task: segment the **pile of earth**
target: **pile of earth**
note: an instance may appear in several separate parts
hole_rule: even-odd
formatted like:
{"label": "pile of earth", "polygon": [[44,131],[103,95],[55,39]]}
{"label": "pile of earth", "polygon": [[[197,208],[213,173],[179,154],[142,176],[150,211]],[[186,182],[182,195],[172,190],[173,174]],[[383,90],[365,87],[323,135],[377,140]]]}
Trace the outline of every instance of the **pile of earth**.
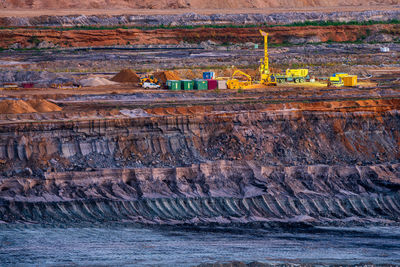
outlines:
{"label": "pile of earth", "polygon": [[179,80],[181,79],[179,75],[176,71],[163,71],[161,72],[156,72],[154,75],[160,82],[165,83],[166,83],[167,80]]}
{"label": "pile of earth", "polygon": [[45,112],[60,111],[63,109],[55,104],[43,99],[34,99],[32,100],[26,100],[28,101],[20,100],[4,100],[0,101],[0,114],[13,114],[28,113]]}
{"label": "pile of earth", "polygon": [[126,69],[122,70],[111,79],[111,81],[123,83],[135,83],[140,82],[140,78],[133,70],[129,69]]}
{"label": "pile of earth", "polygon": [[91,87],[107,85],[114,85],[118,83],[109,80],[105,78],[97,77],[88,77],[90,78],[83,79],[79,81],[79,84],[82,86],[87,87]]}

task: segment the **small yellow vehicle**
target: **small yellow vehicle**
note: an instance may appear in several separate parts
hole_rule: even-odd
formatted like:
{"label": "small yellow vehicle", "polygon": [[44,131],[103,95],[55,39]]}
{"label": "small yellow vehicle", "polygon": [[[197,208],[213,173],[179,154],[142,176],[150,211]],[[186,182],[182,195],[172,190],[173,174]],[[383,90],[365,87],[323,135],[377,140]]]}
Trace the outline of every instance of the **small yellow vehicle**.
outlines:
{"label": "small yellow vehicle", "polygon": [[333,74],[330,78],[329,76],[329,82],[332,84],[340,85],[343,84],[343,77],[350,76],[346,73],[337,73]]}
{"label": "small yellow vehicle", "polygon": [[[230,79],[227,80],[227,85],[228,89],[247,89],[245,88],[251,85],[252,85],[252,80],[251,76],[240,70],[236,70],[232,75]],[[243,77],[244,75],[245,79],[246,80],[240,80],[235,77],[239,76],[239,75]]]}
{"label": "small yellow vehicle", "polygon": [[146,84],[150,83],[158,85],[160,85],[160,84],[157,78],[156,79],[153,75],[149,75],[149,76],[144,77],[140,79],[140,83],[138,84],[143,87],[144,87],[145,82]]}

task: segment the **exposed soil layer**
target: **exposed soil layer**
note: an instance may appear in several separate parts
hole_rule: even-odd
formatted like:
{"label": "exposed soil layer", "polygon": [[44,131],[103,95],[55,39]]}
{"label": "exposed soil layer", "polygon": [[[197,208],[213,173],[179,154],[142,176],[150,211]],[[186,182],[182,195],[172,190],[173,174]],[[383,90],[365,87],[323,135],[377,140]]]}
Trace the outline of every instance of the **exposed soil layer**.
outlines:
{"label": "exposed soil layer", "polygon": [[0,114],[12,114],[27,113],[46,112],[59,111],[63,109],[60,107],[46,100],[40,99],[33,99],[35,100],[30,100],[26,101],[22,100],[4,100],[0,101]]}
{"label": "exposed soil layer", "polygon": [[[77,47],[121,45],[130,44],[178,44],[181,42],[197,43],[210,40],[222,43],[243,43],[248,42],[261,43],[259,28],[207,28],[185,29],[166,29],[150,30],[128,29],[96,30],[74,30],[62,31],[50,29],[0,29],[0,47],[7,48],[14,44],[18,43],[21,47],[32,47],[33,43],[48,42],[63,47]],[[264,30],[270,33],[270,43],[278,43],[291,42],[290,38],[302,38],[309,42],[325,42],[330,41],[341,42],[362,40],[369,37],[383,32],[388,33],[398,34],[400,30],[400,24],[379,24],[377,25],[347,25],[335,26],[281,27],[264,28]]]}
{"label": "exposed soil layer", "polygon": [[356,21],[360,22],[397,20],[400,13],[400,8],[397,6],[381,6],[361,6],[353,7],[349,6],[331,7],[302,8],[234,9],[192,9],[154,10],[110,9],[106,10],[96,9],[85,10],[83,9],[75,10],[71,9],[55,10],[42,10],[0,9],[0,26],[9,27],[36,26],[112,26],[119,25],[142,26],[183,25],[195,25],[228,24],[240,25],[249,24],[272,24],[284,25],[298,22],[311,21],[326,21],[343,22]]}
{"label": "exposed soil layer", "polygon": [[[78,107],[74,98],[60,100],[64,111],[38,114],[35,119],[29,114],[20,114],[17,121],[11,116],[2,116],[0,123],[0,169],[2,176],[0,180],[0,212],[2,220],[8,222],[22,221],[51,223],[74,220],[83,221],[113,221],[124,220],[147,223],[196,223],[301,222],[311,224],[362,224],[371,223],[384,224],[400,222],[400,180],[399,89],[391,89],[392,97],[374,99],[375,92],[363,89],[367,99],[353,99],[358,89],[342,90],[342,99],[323,100],[317,92],[325,92],[324,98],[335,98],[340,89],[314,89],[276,88],[269,91],[256,90],[241,94],[230,91],[224,93],[198,92],[190,99],[189,94],[166,92],[138,94],[139,99],[128,101],[129,95],[123,96],[125,106],[119,110],[106,108],[103,101],[111,101],[113,95],[88,98],[80,95],[81,101],[86,101],[86,110]],[[293,95],[292,89],[300,93],[313,92],[305,101],[283,99],[284,94]],[[139,109],[140,97],[147,104],[151,98],[158,106]],[[211,104],[198,104],[201,98]]]}
{"label": "exposed soil layer", "polygon": [[[142,1],[136,1],[114,0],[110,1],[102,0],[91,0],[83,2],[76,0],[65,1],[43,0],[19,1],[21,0],[9,0],[0,3],[0,7],[7,8],[43,9],[69,9],[80,8],[84,9],[103,8],[128,8],[151,9],[167,9],[190,8],[210,8],[210,6],[217,8],[232,8],[236,9],[245,8],[279,8],[314,7],[339,6],[344,5],[341,1],[307,0],[297,1],[269,0],[262,0],[258,1],[252,0],[248,1],[232,0],[228,1],[192,0],[175,0],[169,1],[165,0],[161,1],[148,0]],[[368,1],[354,0],[350,0],[345,3],[346,6],[356,6],[383,5],[397,5],[400,3],[396,0]]]}

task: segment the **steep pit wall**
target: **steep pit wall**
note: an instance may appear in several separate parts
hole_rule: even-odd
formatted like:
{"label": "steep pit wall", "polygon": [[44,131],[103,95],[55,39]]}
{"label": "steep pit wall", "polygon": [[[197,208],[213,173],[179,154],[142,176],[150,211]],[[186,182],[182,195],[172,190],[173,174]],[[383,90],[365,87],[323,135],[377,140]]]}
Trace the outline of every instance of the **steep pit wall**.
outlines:
{"label": "steep pit wall", "polygon": [[316,224],[371,223],[391,223],[400,221],[400,168],[399,99],[360,103],[348,101],[346,105],[332,102],[326,105],[304,104],[271,108],[259,104],[256,110],[244,109],[234,112],[219,112],[210,108],[193,115],[178,115],[169,109],[164,110],[170,115],[154,115],[165,111],[158,109],[154,111],[153,117],[63,122],[49,122],[9,123],[1,125],[0,154],[2,176],[0,186],[0,217],[5,222],[24,221],[44,222],[85,221],[115,221],[128,220],[136,222],[155,223],[261,222],[276,221],[287,222],[304,221]]}
{"label": "steep pit wall", "polygon": [[[135,44],[178,44],[182,42],[198,43],[210,40],[222,43],[243,43],[248,42],[261,43],[262,39],[259,33],[259,28],[255,27],[253,28],[206,28],[184,29],[164,29],[150,30],[128,29],[94,30],[66,30],[66,31],[51,29],[28,29],[24,28],[10,29],[0,29],[0,48],[7,48],[17,43],[24,47],[31,47],[43,41],[50,42],[61,47],[87,47]],[[376,25],[352,25],[330,26],[285,27],[276,27],[264,28],[270,35],[269,43],[276,43],[293,42],[293,40],[301,40],[301,42],[325,42],[329,41],[340,42],[361,40],[370,36],[383,32],[400,32],[400,24],[378,24]]]}
{"label": "steep pit wall", "polygon": [[[264,164],[283,165],[324,164],[338,163],[343,164],[378,164],[397,161],[399,155],[399,131],[398,100],[390,100],[374,101],[365,102],[363,107],[356,101],[345,101],[346,106],[339,106],[343,102],[330,103],[331,108],[325,108],[318,103],[313,103],[309,106],[299,104],[296,109],[295,103],[281,105],[281,110],[271,110],[271,105],[262,106],[258,106],[257,110],[228,112],[224,111],[207,112],[203,114],[183,115],[175,115],[173,109],[154,109],[154,116],[133,118],[76,120],[16,123],[10,122],[0,125],[0,158],[6,161],[1,167],[0,171],[30,167],[35,172],[48,171],[52,168],[56,171],[84,170],[86,168],[99,168],[157,166],[183,166],[210,160],[253,160]],[[156,115],[168,112],[170,115]]]}
{"label": "steep pit wall", "polygon": [[[77,0],[63,1],[33,0],[27,1],[9,0],[0,2],[0,7],[5,8],[17,8],[34,9],[38,10],[43,9],[52,9],[59,10],[79,8],[84,9],[113,9],[117,7],[119,8],[152,9],[176,9],[183,8],[206,9],[211,7],[216,8],[229,8],[233,9],[252,8],[282,8],[295,7],[299,8],[304,7],[320,7],[339,6],[343,5],[341,1],[309,0],[296,1],[292,0],[288,0],[284,1],[280,0],[261,0],[257,1],[251,0],[245,2],[238,0],[222,1],[200,0],[183,0],[157,1],[151,0],[139,1],[135,0],[131,1],[121,0],[90,0],[82,2]],[[399,4],[399,0],[371,0],[367,2],[359,0],[348,0],[345,5],[351,6],[355,6],[384,5],[388,5],[389,6]]]}
{"label": "steep pit wall", "polygon": [[[210,25],[221,24],[228,25],[261,24],[266,23],[271,25],[276,24],[283,25],[297,22],[312,21],[329,21],[342,22],[357,21],[361,22],[370,21],[384,21],[397,20],[400,14],[400,10],[396,7],[384,6],[377,6],[360,9],[356,7],[349,7],[318,9],[318,11],[308,12],[302,12],[298,9],[292,11],[288,10],[263,10],[257,9],[235,10],[216,10],[213,2],[213,9],[209,10],[195,10],[181,9],[168,12],[157,10],[135,10],[133,13],[128,10],[123,10],[128,14],[121,14],[121,10],[118,12],[106,10],[63,10],[60,12],[53,10],[15,10],[9,11],[3,10],[0,13],[0,26],[7,27],[48,26],[56,26],[60,27],[69,26],[114,26],[118,25],[139,26],[184,25]],[[224,1],[224,8],[227,8]],[[278,13],[270,13],[273,11]]]}
{"label": "steep pit wall", "polygon": [[[260,166],[254,163],[217,161],[178,168],[149,168],[117,170],[107,170],[95,172],[78,172],[54,173],[47,175],[45,180],[31,179],[10,180],[4,183],[1,188],[0,217],[7,222],[38,222],[49,223],[131,221],[131,222],[172,224],[223,223],[276,222],[286,223],[297,222],[316,224],[359,224],[372,223],[385,224],[399,221],[400,211],[400,198],[398,192],[400,188],[400,164],[392,164],[365,166],[335,166],[322,165],[290,167]],[[13,190],[5,190],[6,186]]]}

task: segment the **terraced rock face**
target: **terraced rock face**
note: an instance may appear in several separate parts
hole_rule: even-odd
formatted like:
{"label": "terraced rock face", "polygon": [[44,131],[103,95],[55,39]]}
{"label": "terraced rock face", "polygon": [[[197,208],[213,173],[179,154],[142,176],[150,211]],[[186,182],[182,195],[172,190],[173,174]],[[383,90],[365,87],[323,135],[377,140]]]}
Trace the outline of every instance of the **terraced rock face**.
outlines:
{"label": "terraced rock face", "polygon": [[[109,0],[91,0],[83,2],[75,0],[65,1],[41,0],[29,0],[25,1],[13,0],[9,0],[0,2],[0,7],[5,8],[45,9],[49,8],[53,9],[62,10],[66,8],[84,9],[103,8],[107,9],[120,8],[160,9],[197,8],[210,8],[211,6],[214,8],[233,8],[237,9],[244,8],[274,8],[279,7],[283,8],[294,7],[313,7],[340,6],[344,4],[339,1],[310,0],[294,1],[268,0],[270,1],[262,0],[258,1],[250,0],[245,2],[237,0],[224,1],[194,0],[181,0],[161,1],[147,0],[143,1]],[[351,0],[345,3],[350,6],[386,5],[396,5],[400,2],[396,0],[387,1],[389,0],[372,0],[367,2],[358,0]]]}
{"label": "terraced rock face", "polygon": [[[225,28],[165,29],[147,30],[135,29],[73,29],[65,31],[61,31],[57,29],[38,29],[32,28],[4,29],[0,29],[0,48],[8,48],[17,44],[23,48],[31,48],[43,42],[51,43],[60,47],[88,47],[122,45],[141,45],[178,44],[182,42],[186,42],[195,44],[210,40],[219,43],[240,43],[251,42],[258,43],[261,41],[258,27],[248,28]],[[280,44],[283,43],[315,43],[332,41],[335,42],[353,42],[362,40],[366,38],[377,38],[376,36],[385,36],[386,40],[380,38],[379,42],[383,41],[387,42],[396,41],[398,38],[397,33],[400,27],[399,24],[378,24],[374,25],[355,25],[291,27],[283,26],[262,29],[270,33],[270,43]],[[31,37],[34,36],[35,40]]]}
{"label": "terraced rock face", "polygon": [[313,103],[296,102],[277,104],[248,104],[149,108],[140,113],[121,111],[120,115],[95,119],[83,118],[72,120],[60,118],[68,114],[59,113],[59,119],[12,121],[0,123],[0,152],[2,177],[0,181],[0,217],[5,222],[18,221],[61,222],[68,221],[114,221],[127,220],[150,223],[268,222],[272,221],[289,222],[305,221],[316,224],[327,223],[391,223],[400,221],[400,131],[399,99],[385,100],[329,101]]}

